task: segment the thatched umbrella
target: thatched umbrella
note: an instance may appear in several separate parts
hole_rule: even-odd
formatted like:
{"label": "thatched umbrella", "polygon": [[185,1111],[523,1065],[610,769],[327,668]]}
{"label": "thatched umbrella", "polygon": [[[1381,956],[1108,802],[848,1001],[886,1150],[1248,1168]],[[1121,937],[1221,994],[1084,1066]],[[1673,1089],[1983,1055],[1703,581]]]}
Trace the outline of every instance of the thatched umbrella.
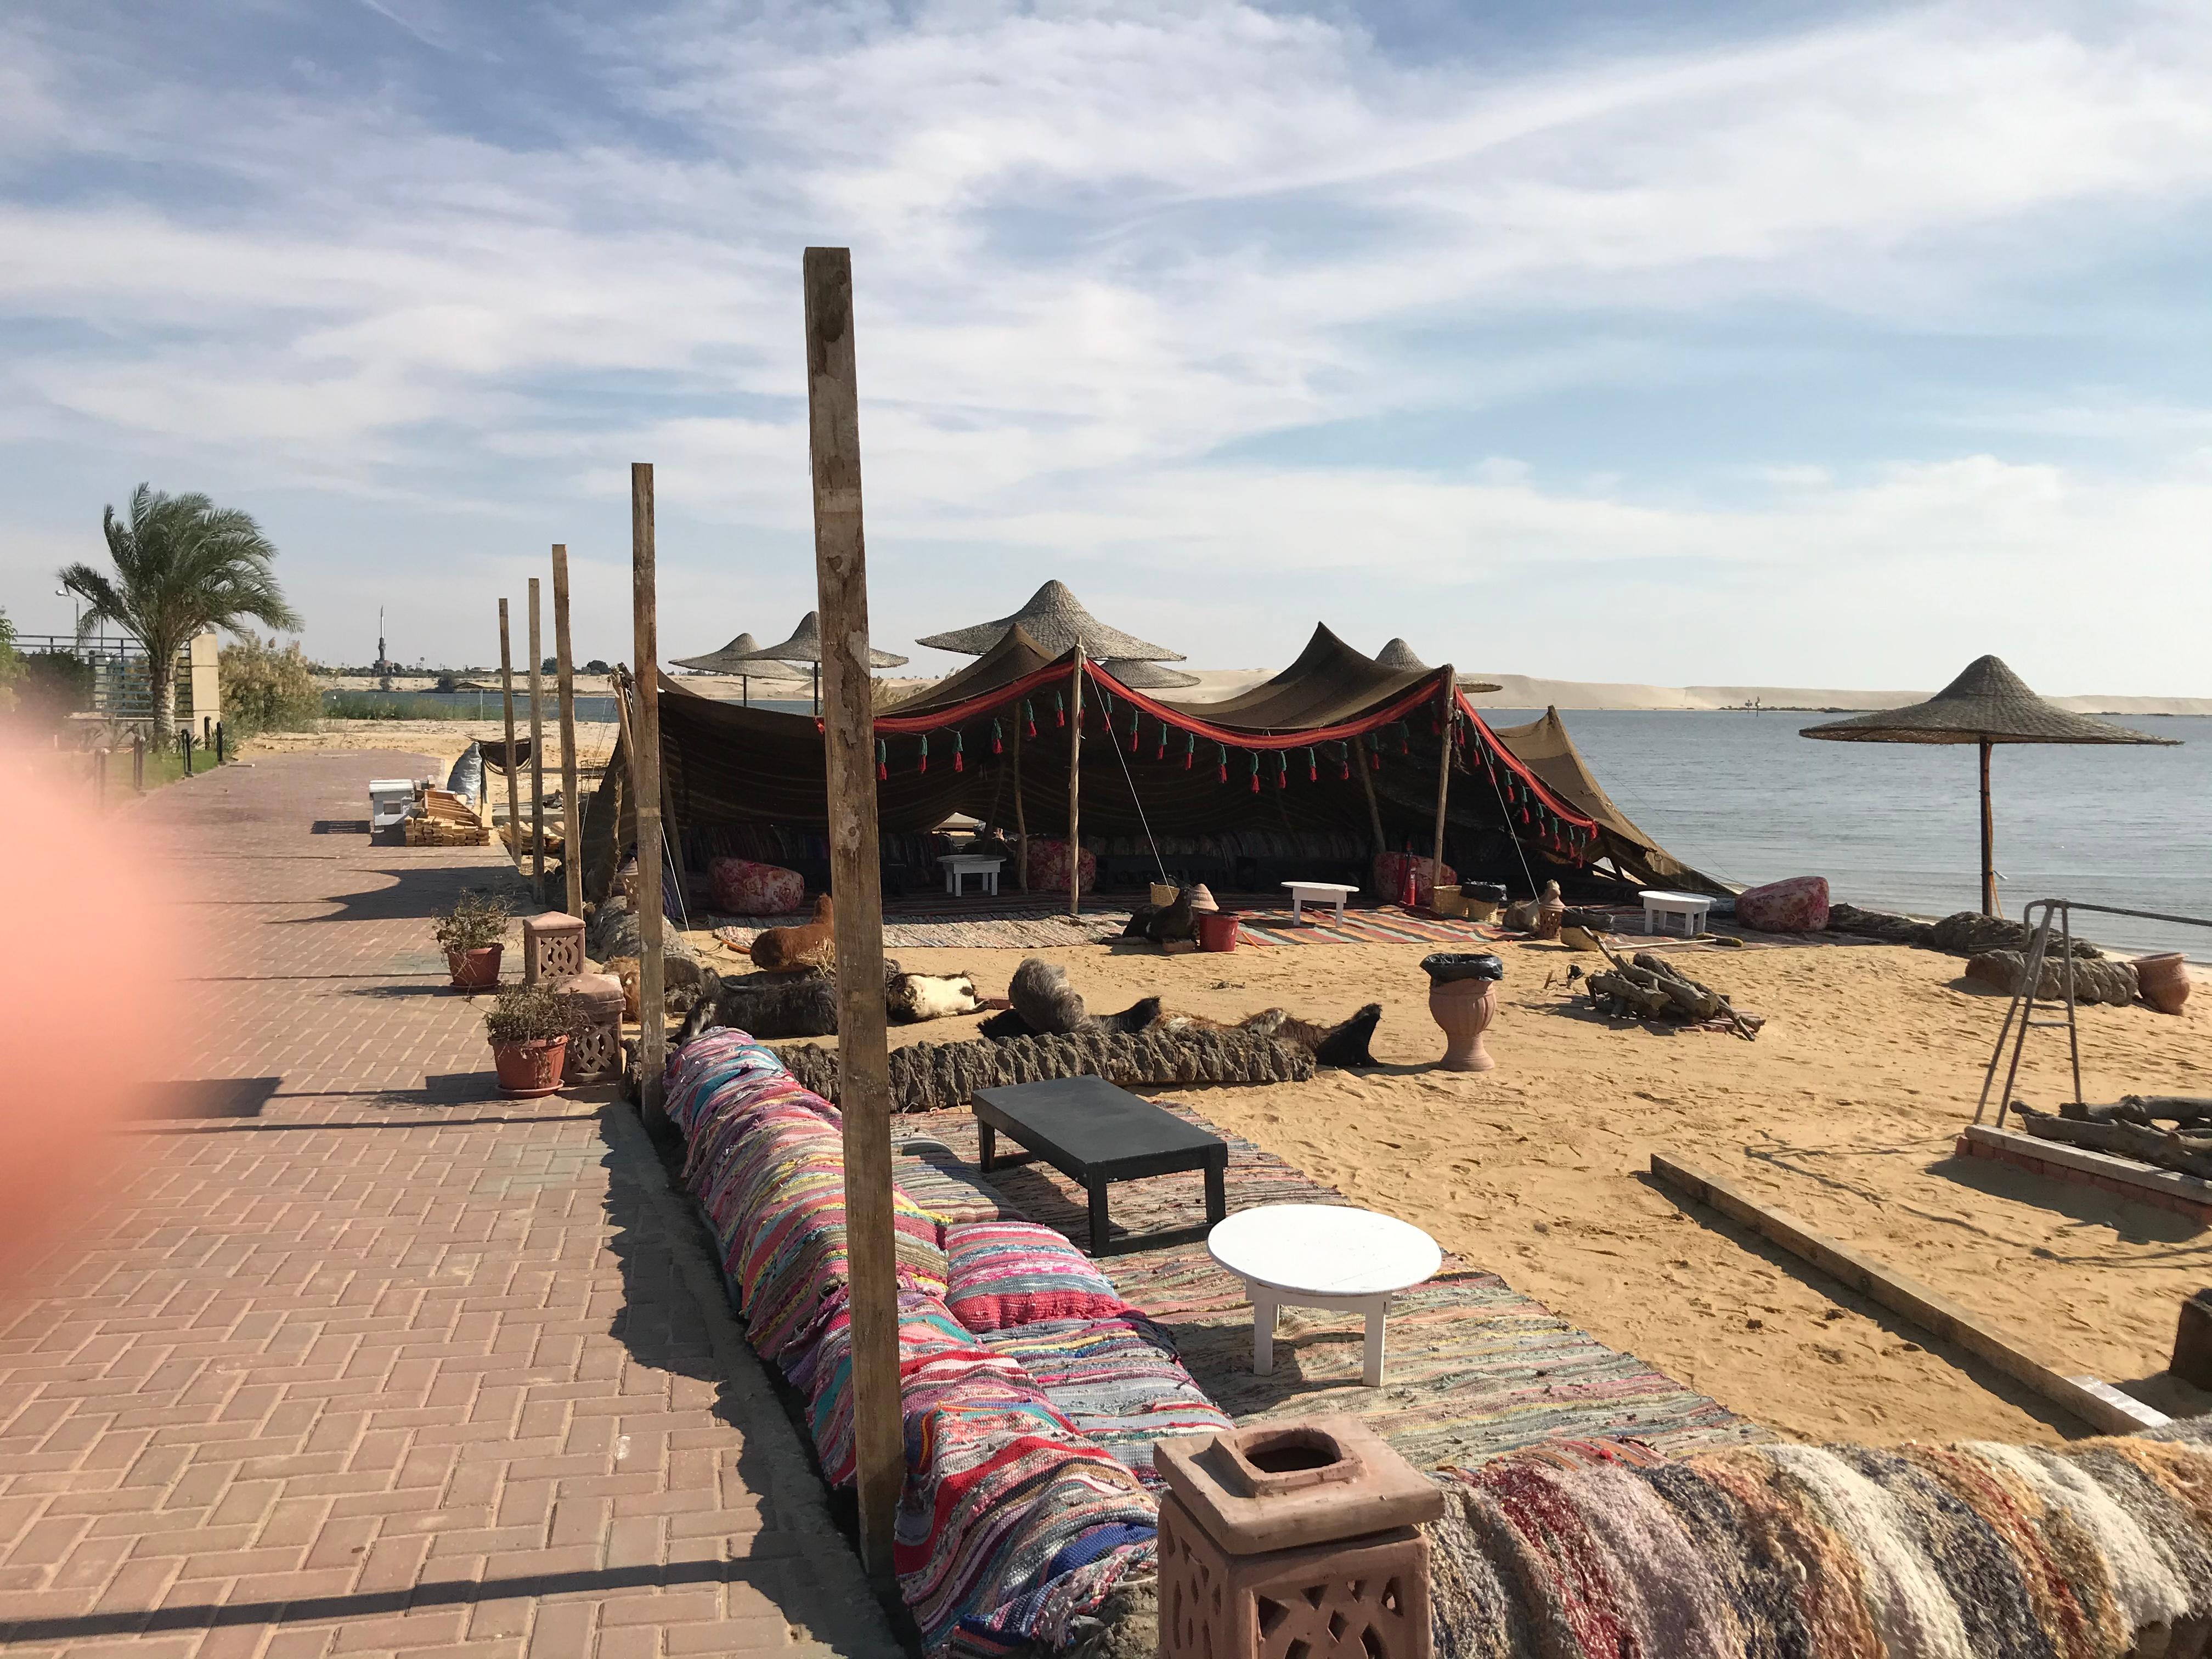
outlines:
{"label": "thatched umbrella", "polygon": [[1049,656],[1058,657],[1079,644],[1093,660],[1181,661],[1182,655],[1104,625],[1093,617],[1064,584],[1054,579],[1043,584],[1019,611],[1006,617],[920,639],[921,646],[978,656],[992,649],[1012,627],[1020,625]]}
{"label": "thatched umbrella", "polygon": [[740,634],[719,650],[694,658],[674,659],[672,665],[704,673],[738,677],[741,681],[741,701],[749,705],[750,680],[756,678],[772,683],[799,683],[806,678],[781,662],[757,658],[758,643],[750,632]]}
{"label": "thatched umbrella", "polygon": [[1399,670],[1417,671],[1426,669],[1429,665],[1418,657],[1407,641],[1401,637],[1393,637],[1376,655],[1374,659],[1383,666]]}
{"label": "thatched umbrella", "polygon": [[1200,677],[1170,668],[1153,661],[1129,659],[1113,659],[1102,663],[1103,668],[1122,684],[1133,690],[1171,689],[1192,686],[1200,683]]}
{"label": "thatched umbrella", "polygon": [[1978,745],[1979,754],[1983,914],[1996,915],[1990,769],[1990,748],[2000,744],[2172,744],[2179,742],[2064,711],[2036,695],[1998,657],[1986,655],[1976,659],[1935,698],[1899,708],[1875,712],[1800,730],[1802,737],[1825,740]]}
{"label": "thatched umbrella", "polygon": [[[818,611],[809,611],[787,640],[774,645],[758,647],[730,660],[769,660],[781,663],[807,664],[812,671],[813,701],[819,710],[819,668],[825,654],[820,631]],[[871,667],[891,667],[907,664],[908,658],[878,649],[871,649],[869,655]]]}

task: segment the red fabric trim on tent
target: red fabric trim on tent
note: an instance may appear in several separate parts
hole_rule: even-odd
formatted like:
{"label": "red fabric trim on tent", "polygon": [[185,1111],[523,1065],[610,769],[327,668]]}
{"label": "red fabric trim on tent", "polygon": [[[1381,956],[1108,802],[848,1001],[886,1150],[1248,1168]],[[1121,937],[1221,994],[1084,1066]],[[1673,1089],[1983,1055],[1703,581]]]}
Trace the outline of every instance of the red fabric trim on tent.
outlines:
{"label": "red fabric trim on tent", "polygon": [[1561,801],[1528,767],[1512,755],[1485,722],[1464,694],[1455,686],[1454,696],[1459,710],[1481,735],[1486,753],[1504,763],[1507,769],[1533,789],[1540,801],[1558,818],[1585,833],[1595,834],[1599,827],[1595,819]]}

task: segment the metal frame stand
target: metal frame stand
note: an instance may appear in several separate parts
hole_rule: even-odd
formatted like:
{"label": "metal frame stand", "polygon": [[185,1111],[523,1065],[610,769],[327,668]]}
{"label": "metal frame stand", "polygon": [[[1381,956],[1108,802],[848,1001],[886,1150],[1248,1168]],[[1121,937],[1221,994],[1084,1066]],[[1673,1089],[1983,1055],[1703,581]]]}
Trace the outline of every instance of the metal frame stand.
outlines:
{"label": "metal frame stand", "polygon": [[[2068,1035],[2075,1103],[2080,1103],[2082,1094],[2075,984],[2071,914],[2079,911],[2212,928],[2212,920],[2100,905],[2059,898],[2033,901],[2023,910],[2022,920],[2032,930],[2021,983],[2012,997],[1985,1074],[1973,1121],[1979,1125],[1984,1120],[1999,1065],[2004,1061],[2008,1042],[2012,1048],[1995,1125],[2004,1127],[2029,1028],[2064,1029]],[[2042,969],[2052,937],[2055,922],[2063,956],[2060,1002],[2064,1009],[2064,1018],[2034,1018]]]}

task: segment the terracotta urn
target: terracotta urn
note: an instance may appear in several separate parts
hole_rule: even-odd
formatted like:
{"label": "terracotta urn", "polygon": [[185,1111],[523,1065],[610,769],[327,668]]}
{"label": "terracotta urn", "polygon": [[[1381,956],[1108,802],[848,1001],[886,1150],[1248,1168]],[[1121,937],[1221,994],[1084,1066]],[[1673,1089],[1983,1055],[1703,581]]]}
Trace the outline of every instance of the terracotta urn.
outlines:
{"label": "terracotta urn", "polygon": [[1558,940],[1565,908],[1557,880],[1546,882],[1541,894],[1535,932],[1538,938],[1546,940]]}
{"label": "terracotta urn", "polygon": [[555,1094],[562,1087],[568,1037],[564,1036],[517,1043],[493,1043],[493,1053],[500,1091],[511,1098],[532,1098]]}
{"label": "terracotta urn", "polygon": [[1442,952],[1423,958],[1422,966],[1431,977],[1429,1005],[1431,1016],[1447,1036],[1447,1050],[1439,1063],[1442,1069],[1455,1072],[1483,1072],[1494,1068],[1496,1063],[1485,1047],[1484,1037],[1495,1018],[1502,963],[1492,954]]}
{"label": "terracotta urn", "polygon": [[483,947],[447,952],[453,988],[470,990],[495,988],[499,982],[503,947],[500,943]]}
{"label": "terracotta urn", "polygon": [[2192,988],[2183,955],[2179,952],[2166,952],[2138,957],[2135,963],[2139,994],[2143,1000],[2161,1012],[2180,1014]]}

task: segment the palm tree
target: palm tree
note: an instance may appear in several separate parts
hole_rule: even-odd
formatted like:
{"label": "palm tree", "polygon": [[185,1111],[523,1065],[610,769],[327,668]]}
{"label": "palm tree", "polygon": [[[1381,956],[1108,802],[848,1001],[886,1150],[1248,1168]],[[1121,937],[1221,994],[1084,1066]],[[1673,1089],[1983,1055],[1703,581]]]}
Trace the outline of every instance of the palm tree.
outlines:
{"label": "palm tree", "polygon": [[304,625],[285,599],[270,568],[277,550],[249,514],[216,507],[204,494],[163,495],[143,483],[132,495],[127,523],[119,520],[112,505],[104,507],[102,526],[116,574],[112,578],[81,562],[59,572],[61,583],[88,605],[77,630],[81,640],[105,621],[138,640],[148,653],[156,743],[167,744],[174,718],[174,669],[179,653],[192,636],[210,626],[235,628],[250,618],[272,628],[297,631]]}

